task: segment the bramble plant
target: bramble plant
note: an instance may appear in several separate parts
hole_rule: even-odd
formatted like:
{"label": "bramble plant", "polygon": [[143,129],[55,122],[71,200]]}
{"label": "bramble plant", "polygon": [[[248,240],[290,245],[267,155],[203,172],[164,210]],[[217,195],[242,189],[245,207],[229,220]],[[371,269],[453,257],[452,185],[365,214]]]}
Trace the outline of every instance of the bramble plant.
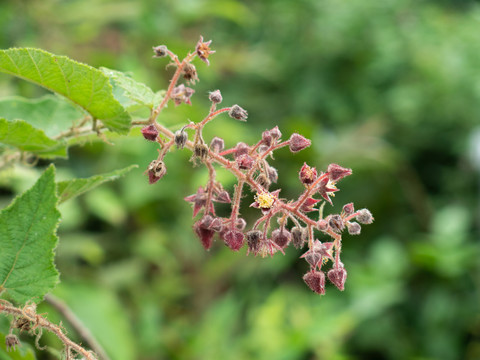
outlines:
{"label": "bramble plant", "polygon": [[[211,249],[216,234],[234,252],[246,247],[246,253],[266,257],[281,253],[291,244],[296,248],[307,248],[301,257],[308,263],[308,270],[302,279],[316,294],[325,295],[325,275],[339,290],[344,290],[347,272],[341,260],[342,233],[346,231],[352,235],[360,234],[362,224],[371,224],[374,218],[367,209],[355,210],[353,203],[345,204],[340,214],[323,215],[325,202],[331,204],[340,180],[352,174],[352,170],[336,164],[329,164],[323,172],[305,163],[299,171],[299,180],[304,189],[296,199],[288,200],[280,197],[281,189],[272,189],[278,178],[278,172],[270,163],[275,151],[287,147],[294,154],[310,146],[312,142],[296,132],[283,141],[280,129],[276,126],[259,134],[259,140],[251,145],[241,142],[225,149],[224,140],[216,136],[207,142],[202,135],[204,127],[224,113],[237,121],[246,121],[249,113],[238,105],[218,108],[222,101],[221,91],[215,90],[209,93],[210,111],[202,120],[185,124],[175,132],[163,125],[158,119],[163,109],[172,101],[176,107],[183,103],[191,105],[191,98],[195,91],[190,87],[199,79],[193,60],[198,57],[209,66],[211,41],[205,42],[201,36],[195,49],[182,60],[164,45],[153,47],[155,58],[170,58],[176,70],[166,91],[156,92],[120,72],[104,68],[98,69],[37,49],[24,48],[0,50],[0,71],[33,82],[62,96],[49,96],[33,101],[17,97],[0,100],[0,141],[2,168],[20,162],[33,165],[36,159],[51,159],[67,156],[67,148],[94,134],[107,143],[110,131],[126,135],[132,126],[141,126],[142,137],[159,145],[158,153],[145,170],[149,183],[153,185],[168,173],[164,158],[173,148],[190,150],[192,164],[206,166],[209,180],[193,194],[184,198],[193,205],[193,230],[206,250]],[[85,359],[107,358],[100,346],[92,340],[85,339],[94,351],[88,351],[67,338],[63,329],[36,312],[36,304],[45,299],[55,306],[59,302],[48,294],[58,282],[59,276],[54,264],[54,252],[57,242],[56,230],[60,217],[57,207],[59,203],[79,195],[107,181],[115,180],[131,170],[134,166],[85,179],[75,179],[55,183],[55,169],[51,164],[32,188],[20,195],[0,213],[0,296],[0,312],[12,316],[10,331],[6,338],[7,350],[20,344],[14,331],[24,331],[36,336],[37,347],[43,329],[52,332],[64,343],[64,357],[69,360],[81,355]],[[248,186],[255,194],[249,205],[258,209],[258,219],[249,227],[240,214],[244,192]],[[231,194],[217,179],[216,170],[218,166],[233,174],[237,182]],[[132,111],[141,107],[150,109],[149,119],[132,120]],[[216,203],[231,203],[229,217],[216,216]],[[317,234],[324,234],[330,241],[320,241]],[[186,83],[179,84],[181,77]]]}

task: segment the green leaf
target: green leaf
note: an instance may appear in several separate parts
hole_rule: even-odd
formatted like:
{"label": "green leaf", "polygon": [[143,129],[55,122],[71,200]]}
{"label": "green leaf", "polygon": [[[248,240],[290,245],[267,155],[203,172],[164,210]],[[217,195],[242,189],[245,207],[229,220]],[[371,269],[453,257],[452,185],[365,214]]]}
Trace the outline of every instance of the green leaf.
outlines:
{"label": "green leaf", "polygon": [[18,96],[5,98],[0,100],[0,116],[10,121],[18,119],[24,120],[35,127],[44,131],[47,136],[55,136],[62,132],[71,128],[75,121],[82,119],[86,114],[69,102],[58,96],[47,95],[37,99],[28,99]]}
{"label": "green leaf", "polygon": [[25,79],[64,96],[87,111],[93,118],[101,120],[110,130],[122,133],[127,133],[130,127],[130,118],[121,105],[113,96],[109,78],[99,70],[84,64],[72,60],[64,56],[57,56],[39,49],[29,48],[13,48],[6,50],[0,50],[0,71]]}
{"label": "green leaf", "polygon": [[24,303],[30,300],[38,301],[57,284],[59,276],[54,264],[54,251],[58,239],[55,233],[60,218],[60,214],[56,207],[57,201],[56,188],[54,179],[55,173],[54,167],[50,166],[37,181],[34,186],[19,196],[6,208],[0,212],[0,293],[16,303]]}
{"label": "green leaf", "polygon": [[99,69],[110,78],[114,89],[114,95],[116,98],[124,107],[126,109],[140,105],[145,106],[151,109],[158,104],[161,100],[158,95],[153,92],[149,87],[136,81],[132,78],[124,73],[106,68],[103,67]]}
{"label": "green leaf", "polygon": [[131,165],[131,166],[121,169],[87,178],[81,179],[73,179],[71,180],[58,182],[57,187],[58,194],[60,199],[60,203],[80,195],[106,182],[113,181],[118,179],[123,176],[138,165]]}
{"label": "green leaf", "polygon": [[66,146],[64,142],[51,139],[45,135],[43,131],[35,128],[31,125],[23,120],[7,121],[6,119],[0,118],[0,143],[17,148],[23,151],[28,151],[36,154],[42,157],[48,158],[55,157],[67,157]]}

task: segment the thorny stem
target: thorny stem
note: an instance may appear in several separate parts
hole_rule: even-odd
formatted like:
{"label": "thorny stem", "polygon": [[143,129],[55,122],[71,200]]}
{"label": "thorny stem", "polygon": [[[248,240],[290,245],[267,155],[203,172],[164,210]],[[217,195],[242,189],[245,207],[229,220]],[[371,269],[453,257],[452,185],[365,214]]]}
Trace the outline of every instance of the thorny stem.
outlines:
{"label": "thorny stem", "polygon": [[243,190],[243,186],[245,182],[245,180],[241,180],[239,179],[238,183],[235,187],[234,196],[232,204],[232,210],[230,220],[231,218],[231,226],[234,227],[238,216],[241,198],[241,197]]}
{"label": "thorny stem", "polygon": [[208,170],[209,174],[208,186],[206,187],[208,188],[206,201],[204,210],[204,214],[207,215],[210,211],[215,180],[216,176],[216,174],[215,170],[213,166],[210,162],[206,161],[204,163]]}
{"label": "thorny stem", "polygon": [[23,309],[17,308],[4,302],[0,303],[0,312],[3,313],[23,318],[33,323],[33,329],[40,327],[40,328],[45,329],[55,334],[60,340],[64,345],[66,349],[70,348],[88,360],[97,360],[95,354],[90,351],[85,350],[84,348],[72,341],[67,337],[62,329],[58,326],[50,322],[45,318],[40,315],[37,315],[35,311],[32,308],[32,306],[25,306]]}
{"label": "thorny stem", "polygon": [[315,191],[316,185],[326,177],[328,176],[328,173],[325,173],[320,176],[307,188],[302,196],[296,203],[295,210],[298,210],[302,205],[312,194]]}

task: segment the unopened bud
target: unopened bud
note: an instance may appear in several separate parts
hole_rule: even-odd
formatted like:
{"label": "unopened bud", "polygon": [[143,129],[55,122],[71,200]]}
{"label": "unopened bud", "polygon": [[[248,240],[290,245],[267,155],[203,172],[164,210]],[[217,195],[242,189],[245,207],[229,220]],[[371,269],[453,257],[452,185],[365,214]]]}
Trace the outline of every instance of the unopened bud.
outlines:
{"label": "unopened bud", "polygon": [[218,232],[222,231],[223,225],[222,219],[217,217],[213,219],[208,228],[213,231]]}
{"label": "unopened bud", "polygon": [[303,247],[306,241],[306,234],[305,229],[296,226],[291,229],[292,241],[293,245],[298,249]]}
{"label": "unopened bud", "polygon": [[174,141],[178,149],[183,149],[188,139],[188,136],[186,132],[182,129],[177,131],[176,130],[174,137]]}
{"label": "unopened bud", "polygon": [[295,133],[293,134],[292,134],[289,140],[289,147],[291,152],[295,153],[300,151],[310,146],[312,142],[301,135]]}
{"label": "unopened bud", "polygon": [[220,233],[220,236],[227,246],[234,251],[237,251],[243,246],[244,242],[244,236],[242,232],[234,229],[229,229]]}
{"label": "unopened bud", "polygon": [[362,209],[358,211],[356,216],[356,220],[362,224],[370,224],[372,223],[374,219],[371,213],[368,209]]}
{"label": "unopened bud", "polygon": [[323,272],[319,271],[310,271],[303,276],[303,279],[307,285],[308,285],[311,290],[318,294],[323,295],[325,294],[325,276]]}
{"label": "unopened bud", "polygon": [[317,222],[317,228],[321,231],[327,231],[329,225],[327,221],[323,219],[322,219]]}
{"label": "unopened bud", "polygon": [[250,156],[246,154],[244,154],[236,158],[236,163],[239,169],[246,170],[251,169],[254,163],[254,159]]}
{"label": "unopened bud", "polygon": [[218,153],[224,150],[224,140],[218,137],[214,137],[211,141],[210,146],[211,151],[215,152],[213,153]]}
{"label": "unopened bud", "polygon": [[209,99],[212,103],[217,104],[221,103],[223,99],[221,94],[220,90],[216,90],[214,91],[209,93]]}
{"label": "unopened bud", "polygon": [[272,239],[279,247],[283,249],[288,246],[291,240],[291,233],[287,230],[283,228],[281,229],[277,229],[273,231],[271,235]]}
{"label": "unopened bud", "polygon": [[142,128],[141,132],[145,139],[149,141],[155,141],[158,135],[158,131],[154,125],[152,124]]}
{"label": "unopened bud", "polygon": [[278,179],[278,173],[276,169],[270,166],[269,166],[267,170],[268,179],[269,179],[271,183],[276,183]]}
{"label": "unopened bud", "polygon": [[238,142],[235,148],[234,157],[236,158],[242,155],[246,154],[250,151],[250,147],[245,143],[241,142]]}
{"label": "unopened bud", "polygon": [[343,266],[336,268],[332,268],[332,269],[328,271],[327,275],[329,279],[339,290],[343,291],[347,276],[347,273]]}
{"label": "unopened bud", "polygon": [[270,135],[271,135],[273,139],[278,140],[281,136],[282,134],[279,129],[278,126],[275,126],[274,128],[270,130]]}
{"label": "unopened bud", "polygon": [[336,182],[341,179],[347,176],[352,174],[352,170],[348,168],[345,168],[339,165],[335,164],[330,164],[327,169],[328,176],[331,181]]}
{"label": "unopened bud", "polygon": [[354,204],[352,203],[348,203],[343,206],[343,212],[345,216],[348,216],[354,213]]}
{"label": "unopened bud", "polygon": [[245,219],[241,218],[237,218],[236,223],[235,221],[235,226],[238,230],[242,231],[244,230],[246,226],[246,222]]}
{"label": "unopened bud", "polygon": [[299,178],[302,183],[306,185],[309,185],[313,183],[317,178],[317,171],[315,167],[311,167],[304,163],[299,173]]}
{"label": "unopened bud", "polygon": [[263,144],[269,147],[271,146],[273,139],[272,134],[271,136],[270,131],[267,130],[262,133],[262,140]]}
{"label": "unopened bud", "polygon": [[201,242],[203,247],[207,250],[211,247],[213,242],[213,238],[215,231],[209,228],[213,221],[213,218],[209,215],[205,215],[204,217],[196,222],[193,227],[195,232],[199,238]]}
{"label": "unopened bud", "polygon": [[248,116],[248,115],[247,111],[242,108],[238,105],[233,105],[228,113],[230,117],[234,118],[234,119],[242,121],[246,121]]}
{"label": "unopened bud", "polygon": [[345,226],[344,222],[340,215],[336,214],[334,215],[332,215],[329,217],[328,224],[333,231],[337,233],[338,233],[342,232]]}
{"label": "unopened bud", "polygon": [[220,203],[231,203],[231,200],[228,192],[224,190],[223,190],[219,192],[214,200]]}
{"label": "unopened bud", "polygon": [[361,232],[361,225],[356,222],[348,222],[347,225],[348,231],[350,235],[359,235]]}
{"label": "unopened bud", "polygon": [[153,47],[154,55],[153,57],[156,58],[160,58],[164,57],[168,55],[168,50],[166,46],[165,45],[161,45],[159,46]]}

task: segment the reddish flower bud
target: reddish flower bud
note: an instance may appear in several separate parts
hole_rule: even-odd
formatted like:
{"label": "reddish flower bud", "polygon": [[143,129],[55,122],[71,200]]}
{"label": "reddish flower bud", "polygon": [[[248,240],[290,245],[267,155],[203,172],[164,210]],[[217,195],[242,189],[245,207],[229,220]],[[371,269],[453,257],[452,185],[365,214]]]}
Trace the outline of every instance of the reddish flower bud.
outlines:
{"label": "reddish flower bud", "polygon": [[167,170],[167,169],[163,161],[159,160],[153,160],[149,165],[146,172],[148,174],[149,180],[149,184],[153,184],[157,182],[159,180],[166,174]]}
{"label": "reddish flower bud", "polygon": [[332,269],[328,271],[327,275],[330,281],[341,291],[343,291],[347,276],[347,273],[343,266],[341,266],[337,268],[332,268]]}
{"label": "reddish flower bud", "polygon": [[188,139],[188,136],[186,132],[182,129],[177,131],[176,130],[174,137],[174,141],[178,149],[183,149]]}
{"label": "reddish flower bud", "polygon": [[242,121],[246,121],[248,116],[248,115],[247,111],[242,108],[238,105],[233,105],[229,111],[228,113],[231,118]]}
{"label": "reddish flower bud", "polygon": [[348,222],[347,225],[349,234],[352,235],[359,235],[361,232],[361,225],[355,222]]}
{"label": "reddish flower bud", "polygon": [[295,133],[291,135],[289,142],[289,147],[291,152],[295,153],[300,151],[310,146],[311,145],[311,141],[300,135],[296,133]]}
{"label": "reddish flower bud", "polygon": [[301,182],[306,185],[309,185],[313,183],[317,178],[317,171],[315,167],[311,167],[304,163],[299,173],[299,177]]}
{"label": "reddish flower bud", "polygon": [[239,169],[247,170],[252,168],[252,167],[254,163],[254,159],[248,155],[246,154],[245,154],[238,156],[236,159],[236,163]]}
{"label": "reddish flower bud", "polygon": [[337,233],[341,233],[343,230],[345,226],[344,222],[341,216],[337,214],[333,215],[331,215],[327,217],[329,227],[335,232]]}
{"label": "reddish flower bud", "polygon": [[262,133],[262,140],[263,144],[269,147],[271,146],[273,139],[272,134],[271,136],[270,131],[267,130]]}
{"label": "reddish flower bud", "polygon": [[191,88],[187,87],[186,88],[184,84],[179,84],[181,85],[176,86],[172,91],[171,97],[174,102],[176,106],[180,105],[182,102],[191,105],[191,101],[190,99],[194,92],[196,91]]}
{"label": "reddish flower bud", "polygon": [[328,229],[328,222],[326,220],[322,219],[317,222],[317,228],[321,231],[327,231]]}
{"label": "reddish flower bud", "polygon": [[224,140],[218,137],[214,137],[211,141],[210,146],[210,148],[213,152],[218,153],[224,150]]}
{"label": "reddish flower bud", "polygon": [[242,142],[238,142],[235,148],[234,157],[236,158],[242,155],[246,154],[250,151],[250,147],[246,144]]}
{"label": "reddish flower bud", "polygon": [[287,230],[283,228],[279,229],[277,229],[273,231],[271,235],[272,239],[273,242],[283,249],[287,247],[291,240],[291,233]]}
{"label": "reddish flower bud", "polygon": [[217,217],[218,218],[213,218],[213,219],[208,227],[208,229],[209,229],[216,232],[220,232],[223,228],[223,223],[222,219]]}
{"label": "reddish flower bud", "polygon": [[374,219],[371,213],[368,209],[362,209],[358,211],[356,216],[356,220],[362,224],[370,224],[372,223]]}
{"label": "reddish flower bud", "polygon": [[327,169],[328,176],[331,181],[336,182],[345,177],[352,174],[352,170],[347,168],[344,168],[339,165],[335,164],[330,164]]}
{"label": "reddish flower bud", "polygon": [[275,126],[274,128],[270,130],[270,135],[271,135],[273,139],[278,140],[282,135],[282,134],[279,129],[278,126]]}
{"label": "reddish flower bud", "polygon": [[307,285],[308,285],[311,290],[318,294],[323,295],[325,294],[325,276],[323,272],[319,271],[310,271],[303,276],[303,279]]}
{"label": "reddish flower bud", "polygon": [[303,247],[306,241],[306,232],[304,228],[301,228],[296,226],[291,229],[292,241],[294,247],[298,249]]}
{"label": "reddish flower bud", "polygon": [[231,200],[229,195],[227,191],[223,190],[222,191],[218,193],[215,199],[216,202],[223,203],[231,203]]}
{"label": "reddish flower bud", "polygon": [[153,57],[156,58],[160,58],[164,57],[168,55],[168,50],[166,46],[165,45],[161,45],[159,46],[153,47],[154,55]]}
{"label": "reddish flower bud", "polygon": [[220,236],[227,246],[234,251],[237,251],[243,246],[244,242],[244,236],[242,232],[234,229],[228,229],[220,233]]}
{"label": "reddish flower bud", "polygon": [[206,250],[210,249],[213,242],[213,238],[215,231],[209,228],[212,223],[213,219],[210,215],[205,215],[202,219],[198,220],[194,225],[194,230],[196,234],[199,238],[203,246]]}
{"label": "reddish flower bud", "polygon": [[267,170],[267,174],[268,178],[269,179],[271,183],[276,183],[278,179],[278,173],[276,169],[270,166],[269,166]]}
{"label": "reddish flower bud", "polygon": [[152,124],[142,128],[141,132],[145,139],[149,141],[155,141],[158,135],[158,131],[154,125]]}
{"label": "reddish flower bud", "polygon": [[343,210],[342,210],[344,215],[347,216],[348,216],[354,213],[354,204],[352,203],[348,203],[343,206]]}
{"label": "reddish flower bud", "polygon": [[209,99],[212,103],[217,104],[221,103],[223,99],[221,94],[220,90],[216,90],[214,91],[209,93]]}
{"label": "reddish flower bud", "polygon": [[244,230],[246,226],[246,222],[245,219],[241,218],[237,218],[236,223],[235,221],[235,226],[238,230],[242,231]]}

